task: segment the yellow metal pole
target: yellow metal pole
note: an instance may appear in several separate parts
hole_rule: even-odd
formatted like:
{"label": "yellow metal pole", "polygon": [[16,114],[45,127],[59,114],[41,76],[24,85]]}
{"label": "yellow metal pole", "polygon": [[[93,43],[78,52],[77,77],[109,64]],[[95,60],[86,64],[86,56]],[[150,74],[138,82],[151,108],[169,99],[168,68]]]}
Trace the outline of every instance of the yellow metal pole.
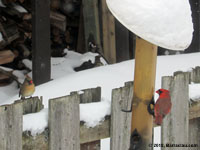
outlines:
{"label": "yellow metal pole", "polygon": [[149,150],[152,148],[148,145],[152,143],[152,137],[153,119],[152,115],[150,115],[147,108],[154,94],[155,84],[156,69],[157,51],[157,46],[154,45],[138,37],[136,39],[135,61],[135,65],[134,86],[134,94],[132,108],[132,124],[131,128],[132,134],[132,142],[131,140],[132,145],[135,144],[132,149],[137,150]]}

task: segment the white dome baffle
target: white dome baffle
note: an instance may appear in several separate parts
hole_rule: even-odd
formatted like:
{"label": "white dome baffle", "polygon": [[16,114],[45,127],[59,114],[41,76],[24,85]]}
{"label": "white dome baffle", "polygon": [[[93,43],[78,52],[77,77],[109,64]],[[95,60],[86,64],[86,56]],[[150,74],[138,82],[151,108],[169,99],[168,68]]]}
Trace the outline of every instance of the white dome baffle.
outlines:
{"label": "white dome baffle", "polygon": [[190,44],[192,39],[193,27],[190,7],[189,0],[107,0],[108,7],[114,16],[126,27],[131,31],[142,38],[158,46],[169,49],[176,50],[183,50],[187,48]]}

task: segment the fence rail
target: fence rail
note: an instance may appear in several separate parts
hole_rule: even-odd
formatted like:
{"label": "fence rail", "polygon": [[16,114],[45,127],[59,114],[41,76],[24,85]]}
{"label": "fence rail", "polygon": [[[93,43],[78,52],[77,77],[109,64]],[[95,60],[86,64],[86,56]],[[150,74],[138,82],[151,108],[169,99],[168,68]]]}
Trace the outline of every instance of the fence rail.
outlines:
{"label": "fence rail", "polygon": [[[42,98],[34,97],[29,99],[16,101],[14,104],[0,106],[0,149],[4,150],[58,150],[56,149],[63,150],[65,149],[70,150],[100,150],[100,140],[104,138],[110,137],[111,141],[110,146],[112,150],[128,150],[130,142],[130,135],[131,113],[127,113],[120,110],[130,110],[133,93],[133,82],[127,82],[124,87],[118,88],[112,91],[111,115],[106,117],[100,124],[93,128],[87,128],[79,119],[79,103],[91,103],[100,101],[101,97],[101,87],[83,90],[84,94],[78,94],[77,92],[73,92],[68,96],[52,99],[49,102],[49,122],[48,126],[44,132],[33,137],[27,132],[22,133],[23,119],[23,114],[38,112],[43,109]],[[196,83],[200,83],[200,67],[195,67],[192,72],[176,72],[173,76],[163,77],[162,80],[162,87],[170,90],[172,102],[172,112],[165,118],[161,128],[162,143],[179,144],[198,144],[200,147],[200,101],[197,101],[191,104],[189,102],[189,83],[193,82]],[[162,150],[166,150],[166,148],[162,148]]]}

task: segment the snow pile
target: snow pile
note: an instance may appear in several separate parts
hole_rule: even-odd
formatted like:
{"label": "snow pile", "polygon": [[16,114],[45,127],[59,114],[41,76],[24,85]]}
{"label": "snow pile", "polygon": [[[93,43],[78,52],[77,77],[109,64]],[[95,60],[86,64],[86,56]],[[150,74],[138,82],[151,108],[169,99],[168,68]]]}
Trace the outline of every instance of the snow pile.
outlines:
{"label": "snow pile", "polygon": [[68,54],[62,58],[57,58],[55,57],[51,58],[51,67],[52,65],[51,71],[51,75],[52,79],[56,79],[64,76],[71,75],[69,74],[76,72],[72,69],[79,66],[85,61],[91,60],[91,62],[94,62],[95,60],[95,56],[99,55],[96,53],[94,53],[88,52],[84,54],[80,54],[73,51],[70,51],[66,49],[65,50],[64,52]]}
{"label": "snow pile", "polygon": [[32,70],[32,61],[31,61],[28,59],[23,59],[22,61],[25,66],[31,70]]}
{"label": "snow pile", "polygon": [[148,41],[157,45],[168,49],[179,50],[183,50],[187,48],[190,44],[192,39],[193,27],[191,13],[190,5],[188,0],[107,0],[108,7],[114,16],[125,26],[131,31],[137,35]]}
{"label": "snow pile", "polygon": [[[106,115],[110,115],[110,105],[111,107],[110,101],[102,100],[101,102],[97,102],[89,104],[81,104],[80,107],[80,120],[84,121],[86,126],[90,127],[94,127],[102,121],[103,121]],[[90,110],[90,113],[88,113],[88,110]]]}
{"label": "snow pile", "polygon": [[190,91],[189,89],[189,95],[190,99],[195,100],[200,100],[200,84],[190,84],[189,87]]}
{"label": "snow pile", "polygon": [[23,131],[31,131],[31,135],[36,136],[38,134],[42,133],[48,125],[48,109],[44,109],[39,112],[37,113],[28,114],[23,116]]}

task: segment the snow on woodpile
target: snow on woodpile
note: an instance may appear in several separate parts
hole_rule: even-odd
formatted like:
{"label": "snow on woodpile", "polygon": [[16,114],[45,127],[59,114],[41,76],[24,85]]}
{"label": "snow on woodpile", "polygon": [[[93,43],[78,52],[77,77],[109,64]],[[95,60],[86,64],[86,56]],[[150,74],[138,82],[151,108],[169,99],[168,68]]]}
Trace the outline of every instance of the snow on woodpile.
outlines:
{"label": "snow on woodpile", "polygon": [[188,0],[107,0],[108,7],[114,16],[125,26],[131,31],[142,38],[154,44],[168,49],[179,50],[183,50],[187,48],[190,44],[192,39],[193,29],[190,4]]}

